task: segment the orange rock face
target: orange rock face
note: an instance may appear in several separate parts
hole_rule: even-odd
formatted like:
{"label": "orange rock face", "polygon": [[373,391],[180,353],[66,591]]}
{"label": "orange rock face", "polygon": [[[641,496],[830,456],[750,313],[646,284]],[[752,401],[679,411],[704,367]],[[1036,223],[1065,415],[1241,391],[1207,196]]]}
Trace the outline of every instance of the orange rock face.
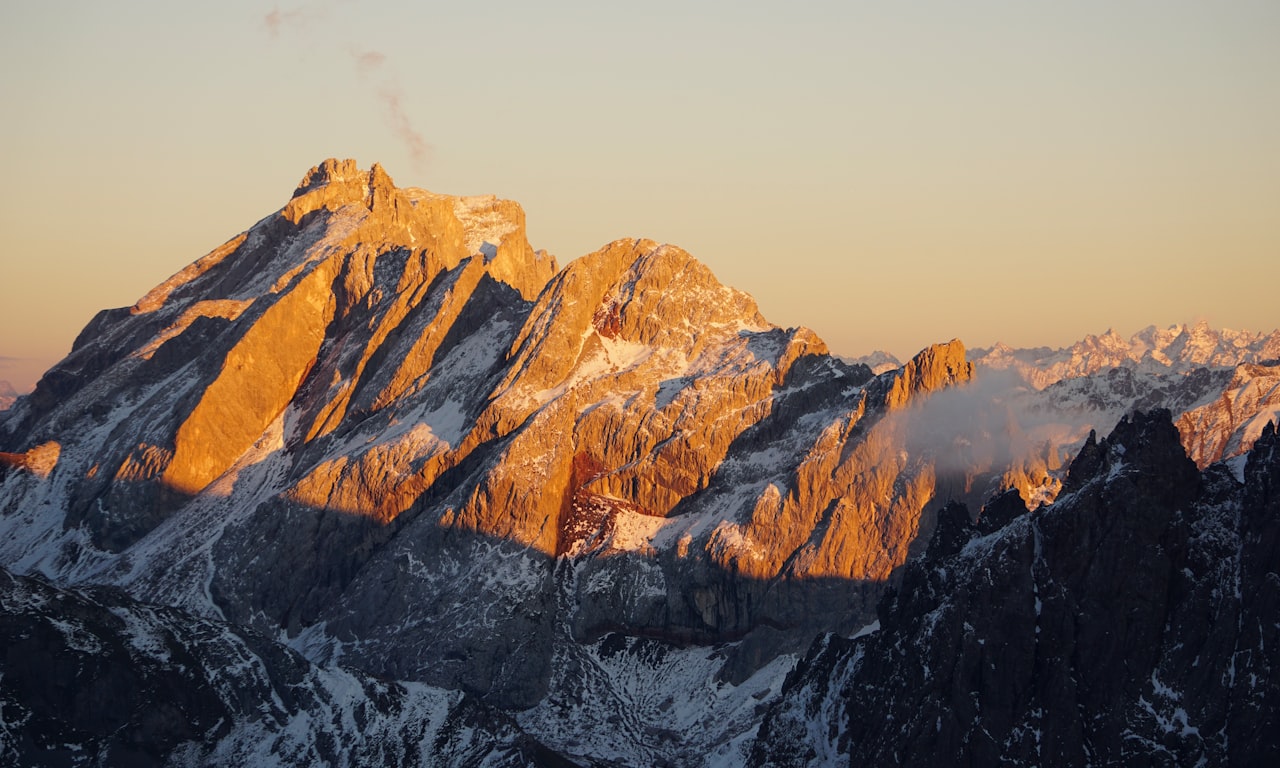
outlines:
{"label": "orange rock face", "polygon": [[886,400],[890,409],[903,407],[915,396],[936,391],[952,384],[969,380],[973,373],[973,364],[966,361],[964,345],[957,340],[953,340],[949,343],[929,347],[914,358],[903,368],[902,375],[897,378]]}
{"label": "orange rock face", "polygon": [[298,386],[311,368],[333,312],[332,270],[325,262],[272,304],[228,352],[219,376],[206,388],[198,404],[175,434],[173,459],[163,474],[163,482],[181,493],[196,494],[230,467],[252,445],[295,396]]}
{"label": "orange rock face", "polygon": [[59,443],[51,441],[34,447],[22,453],[0,452],[0,466],[7,466],[24,470],[41,479],[47,478],[56,466],[61,452],[61,447]]}

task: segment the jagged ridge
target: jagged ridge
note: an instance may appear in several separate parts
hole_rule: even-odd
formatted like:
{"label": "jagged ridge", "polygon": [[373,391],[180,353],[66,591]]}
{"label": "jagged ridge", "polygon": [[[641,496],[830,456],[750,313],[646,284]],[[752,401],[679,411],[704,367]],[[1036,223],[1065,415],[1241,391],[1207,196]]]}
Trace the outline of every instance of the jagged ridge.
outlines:
{"label": "jagged ridge", "polygon": [[1011,513],[1008,496],[984,510],[975,525],[962,505],[945,509],[924,558],[909,565],[900,588],[881,603],[877,630],[853,641],[833,636],[818,646],[790,680],[753,753],[757,765],[821,765],[838,753],[859,764],[888,760],[905,765],[1010,763],[1015,765],[1168,764],[1252,765],[1273,762],[1280,753],[1277,680],[1269,648],[1277,639],[1276,564],[1280,555],[1279,439],[1270,424],[1251,451],[1242,484],[1221,466],[1200,474],[1182,451],[1167,411],[1125,419],[1105,441],[1090,440],[1075,461],[1061,499],[1036,513]]}

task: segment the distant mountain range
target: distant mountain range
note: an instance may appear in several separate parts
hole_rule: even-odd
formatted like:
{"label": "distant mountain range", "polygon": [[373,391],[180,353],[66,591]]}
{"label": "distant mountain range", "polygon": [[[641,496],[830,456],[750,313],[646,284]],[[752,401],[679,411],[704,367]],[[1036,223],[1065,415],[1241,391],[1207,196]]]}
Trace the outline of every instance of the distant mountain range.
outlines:
{"label": "distant mountain range", "polygon": [[1126,368],[1143,373],[1168,374],[1186,374],[1201,368],[1233,368],[1246,363],[1274,364],[1280,361],[1280,329],[1267,334],[1213,329],[1203,321],[1192,325],[1176,325],[1162,329],[1152,325],[1126,339],[1111,330],[1100,336],[1091,335],[1067,348],[1054,350],[1046,348],[1016,349],[1000,344],[987,349],[972,350],[971,357],[975,364],[996,370],[1016,371],[1031,387],[1041,389],[1065,379],[1092,375],[1113,368]]}
{"label": "distant mountain range", "polygon": [[18,393],[9,381],[0,380],[0,411],[8,409],[16,400]]}
{"label": "distant mountain range", "polygon": [[[310,170],[286,205],[155,288],[132,307],[99,312],[64,359],[0,416],[0,565],[7,570],[0,629],[12,649],[0,674],[0,748],[29,762],[50,753],[66,764],[237,764],[255,760],[443,765],[813,765],[906,749],[953,763],[993,754],[973,739],[973,712],[949,709],[947,741],[855,740],[858,689],[833,684],[897,670],[887,616],[928,609],[940,594],[920,586],[962,534],[1025,530],[1073,514],[1100,450],[1135,450],[1134,424],[1171,457],[1146,468],[1202,489],[1185,497],[1230,536],[1249,538],[1225,510],[1264,507],[1241,483],[1265,469],[1280,390],[1279,337],[1182,327],[1090,338],[1068,350],[966,350],[958,340],[929,347],[904,365],[886,357],[840,360],[808,329],[771,326],[748,295],[727,287],[684,250],[644,240],[619,240],[563,266],[528,245],[520,206],[491,197],[456,197],[397,187],[382,168],[331,159]],[[1164,741],[1098,755],[1174,754],[1236,760],[1233,748]],[[1228,685],[1220,720],[1228,730],[1276,725],[1270,708],[1242,719]],[[1116,509],[1140,508],[1159,483],[1115,485]],[[20,667],[59,670],[59,695],[50,697]],[[932,692],[934,676],[874,684]],[[1016,760],[1032,765],[1023,709]],[[1075,729],[1121,728],[1103,712]],[[1252,639],[1233,635],[1217,650],[1241,654]],[[940,650],[966,639],[939,634]],[[1024,626],[1001,643],[1026,643]],[[879,692],[865,701],[897,708]],[[1198,521],[1176,529],[1194,539]]]}

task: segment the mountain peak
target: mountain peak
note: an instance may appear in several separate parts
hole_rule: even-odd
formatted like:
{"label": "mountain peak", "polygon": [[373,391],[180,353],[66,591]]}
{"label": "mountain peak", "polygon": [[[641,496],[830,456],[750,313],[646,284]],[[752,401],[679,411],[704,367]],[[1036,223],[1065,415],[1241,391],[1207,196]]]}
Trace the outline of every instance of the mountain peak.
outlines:
{"label": "mountain peak", "polygon": [[382,165],[378,162],[374,162],[371,167],[369,173],[369,177],[371,186],[395,186],[393,181]]}
{"label": "mountain peak", "polygon": [[[328,158],[310,169],[299,183],[292,196],[296,198],[321,187],[334,183],[347,183],[357,181],[366,181],[370,175],[360,169],[356,160],[352,159],[341,160],[334,158]],[[381,166],[375,163],[374,168],[380,170]]]}
{"label": "mountain peak", "polygon": [[954,339],[949,342],[931,345],[920,352],[902,368],[901,374],[895,379],[886,399],[886,404],[892,409],[904,406],[917,394],[926,394],[969,381],[973,374],[973,363],[967,361],[965,347],[959,339]]}
{"label": "mountain peak", "polygon": [[309,170],[297,187],[284,211],[286,218],[297,224],[303,216],[321,208],[333,210],[349,204],[362,204],[371,211],[381,210],[394,217],[398,210],[408,210],[411,206],[385,170],[379,163],[374,163],[368,171],[361,169],[356,160],[329,158]]}

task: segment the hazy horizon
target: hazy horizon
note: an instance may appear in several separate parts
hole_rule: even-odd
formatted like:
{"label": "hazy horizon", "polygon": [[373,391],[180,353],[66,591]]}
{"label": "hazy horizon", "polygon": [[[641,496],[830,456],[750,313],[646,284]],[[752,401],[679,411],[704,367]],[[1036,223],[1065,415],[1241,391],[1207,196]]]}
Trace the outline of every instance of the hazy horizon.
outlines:
{"label": "hazy horizon", "polygon": [[154,285],[283,205],[305,170],[330,155],[383,163],[398,184],[453,194],[496,194],[525,206],[530,243],[567,262],[618,238],[636,236],[680,245],[709,266],[723,282],[751,293],[771,323],[812,327],[838,355],[857,356],[882,348],[903,359],[928,344],[958,337],[968,346],[1064,346],[1087,335],[1206,320],[1217,327],[1268,333],[1277,326],[1273,294],[1280,268],[1280,4],[1261,2],[1209,7],[1194,3],[1080,4],[1058,7],[996,2],[889,7],[859,3],[646,5],[617,7],[569,2],[439,7],[332,0],[267,7],[245,1],[190,8],[155,2],[7,5],[0,13],[0,57],[10,75],[0,85],[7,116],[0,128],[11,173],[0,194],[0,221],[8,238],[0,297],[0,377],[25,392],[99,309],[130,305]]}

